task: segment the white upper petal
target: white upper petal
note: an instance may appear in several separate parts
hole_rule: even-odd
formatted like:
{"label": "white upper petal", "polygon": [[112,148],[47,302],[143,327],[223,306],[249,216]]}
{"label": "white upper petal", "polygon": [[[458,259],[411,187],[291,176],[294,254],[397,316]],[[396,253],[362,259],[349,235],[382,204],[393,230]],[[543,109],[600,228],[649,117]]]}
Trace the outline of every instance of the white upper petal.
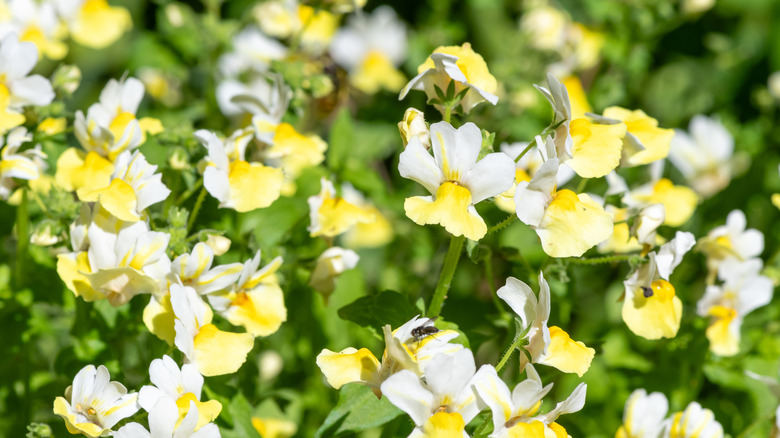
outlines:
{"label": "white upper petal", "polygon": [[382,383],[381,388],[382,394],[388,398],[394,405],[408,414],[417,426],[422,426],[431,415],[434,408],[434,395],[421,384],[419,377],[409,370],[401,370],[391,376]]}
{"label": "white upper petal", "polygon": [[485,199],[499,194],[511,188],[515,174],[515,165],[512,159],[503,152],[489,154],[478,161],[474,167],[466,173],[461,182],[470,190],[473,205]]}
{"label": "white upper petal", "polygon": [[442,171],[433,158],[417,137],[413,137],[409,142],[405,150],[400,154],[399,161],[399,172],[402,177],[416,181],[425,187],[431,194],[435,194],[444,179]]}

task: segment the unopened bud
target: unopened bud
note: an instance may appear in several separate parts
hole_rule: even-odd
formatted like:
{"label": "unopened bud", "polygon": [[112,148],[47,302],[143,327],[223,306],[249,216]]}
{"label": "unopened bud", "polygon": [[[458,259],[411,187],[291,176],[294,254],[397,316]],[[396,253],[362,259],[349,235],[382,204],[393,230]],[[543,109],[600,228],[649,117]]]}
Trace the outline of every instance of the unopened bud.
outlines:
{"label": "unopened bud", "polygon": [[52,87],[59,92],[68,96],[72,95],[79,86],[82,78],[81,70],[76,65],[63,65],[65,64],[59,66],[52,76]]}
{"label": "unopened bud", "polygon": [[422,112],[414,108],[408,108],[405,113],[402,121],[398,123],[399,132],[403,141],[404,147],[406,147],[412,138],[417,137],[424,147],[431,148],[430,134]]}
{"label": "unopened bud", "polygon": [[214,234],[209,234],[206,241],[205,240],[206,245],[210,247],[216,256],[220,256],[226,253],[230,249],[231,243],[230,239],[226,237],[220,235]]}

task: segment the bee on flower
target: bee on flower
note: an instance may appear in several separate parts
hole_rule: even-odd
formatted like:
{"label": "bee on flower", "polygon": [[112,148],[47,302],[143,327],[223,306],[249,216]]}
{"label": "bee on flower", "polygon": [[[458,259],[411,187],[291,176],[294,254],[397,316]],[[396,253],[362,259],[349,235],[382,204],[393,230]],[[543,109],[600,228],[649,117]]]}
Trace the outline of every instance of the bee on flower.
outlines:
{"label": "bee on flower", "polygon": [[50,81],[42,76],[29,74],[38,62],[38,50],[32,42],[20,42],[18,36],[14,33],[3,36],[0,42],[0,134],[3,134],[11,129],[24,123],[26,119],[21,110],[27,106],[44,106],[50,104],[55,96]]}

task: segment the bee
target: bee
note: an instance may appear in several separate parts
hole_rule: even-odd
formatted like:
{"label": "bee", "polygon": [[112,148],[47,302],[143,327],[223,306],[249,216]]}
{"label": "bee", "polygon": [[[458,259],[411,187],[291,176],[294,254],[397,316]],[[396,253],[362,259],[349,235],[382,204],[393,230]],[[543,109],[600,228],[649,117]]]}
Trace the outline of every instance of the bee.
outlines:
{"label": "bee", "polygon": [[440,331],[439,329],[432,325],[436,318],[429,318],[424,322],[411,330],[411,334],[415,342],[419,342],[427,336],[432,335]]}

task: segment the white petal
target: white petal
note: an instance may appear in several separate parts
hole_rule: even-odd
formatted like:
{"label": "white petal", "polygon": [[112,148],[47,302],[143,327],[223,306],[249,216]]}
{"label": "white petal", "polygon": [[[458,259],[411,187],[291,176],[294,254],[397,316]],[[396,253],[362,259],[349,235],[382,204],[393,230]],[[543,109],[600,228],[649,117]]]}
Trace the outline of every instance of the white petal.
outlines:
{"label": "white petal", "polygon": [[434,399],[434,395],[421,384],[419,377],[412,372],[407,370],[401,370],[384,381],[381,386],[382,394],[386,396],[394,405],[408,414],[417,426],[423,426],[432,413]]}
{"label": "white petal", "polygon": [[399,161],[399,172],[402,177],[416,181],[425,187],[431,194],[435,194],[442,182],[444,181],[442,171],[436,163],[434,159],[417,137],[413,137],[409,142],[405,150],[400,154]]}
{"label": "white petal", "polygon": [[523,329],[527,328],[530,321],[535,318],[537,305],[538,305],[537,298],[530,287],[525,283],[513,277],[508,277],[505,285],[497,291],[497,295],[508,304],[517,315],[521,318],[523,325]]}
{"label": "white petal", "polygon": [[506,154],[500,152],[498,153],[491,153],[479,160],[473,168],[467,172],[461,181],[470,190],[473,205],[485,199],[499,194],[511,188],[515,175],[515,165],[512,159]]}

